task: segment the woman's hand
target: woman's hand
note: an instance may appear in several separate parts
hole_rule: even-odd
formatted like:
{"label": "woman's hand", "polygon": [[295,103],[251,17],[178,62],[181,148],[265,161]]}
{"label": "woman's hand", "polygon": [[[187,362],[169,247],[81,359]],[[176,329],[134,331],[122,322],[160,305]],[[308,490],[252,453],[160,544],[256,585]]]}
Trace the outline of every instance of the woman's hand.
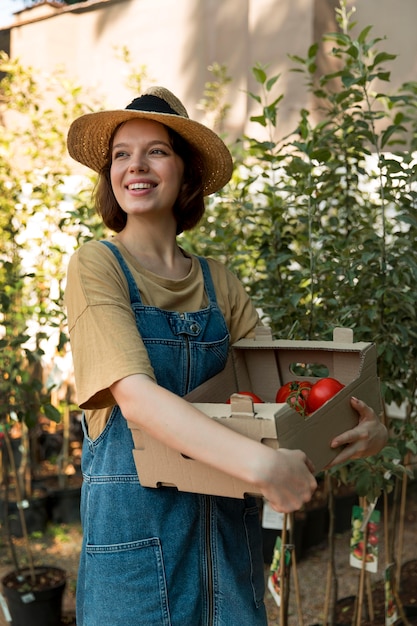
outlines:
{"label": "woman's hand", "polygon": [[273,450],[264,446],[265,450],[262,455],[261,468],[259,473],[262,478],[259,483],[262,493],[274,510],[284,513],[290,513],[298,510],[311,499],[317,487],[317,482],[314,476],[314,467],[303,451],[284,449]]}
{"label": "woman's hand", "polygon": [[387,430],[373,410],[362,401],[352,396],[351,401],[352,406],[359,414],[359,422],[356,427],[337,436],[331,441],[331,447],[336,448],[340,446],[346,446],[327,467],[332,467],[346,461],[374,455],[378,453],[386,444],[388,439],[388,435]]}

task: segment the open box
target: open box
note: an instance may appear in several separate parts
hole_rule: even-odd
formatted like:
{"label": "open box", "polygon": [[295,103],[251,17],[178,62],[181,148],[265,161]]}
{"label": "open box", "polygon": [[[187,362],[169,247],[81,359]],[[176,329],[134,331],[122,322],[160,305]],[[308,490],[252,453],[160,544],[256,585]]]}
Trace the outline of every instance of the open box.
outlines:
{"label": "open box", "polygon": [[[318,474],[341,450],[329,448],[333,437],[355,426],[359,416],[350,406],[350,397],[354,395],[373,408],[378,415],[381,410],[381,399],[376,364],[376,348],[373,343],[353,342],[353,332],[349,329],[335,329],[332,341],[307,341],[273,340],[269,329],[262,327],[254,339],[241,340],[233,345],[228,363],[223,371],[194,390],[186,398],[210,417],[229,427],[268,446],[303,450],[312,461]],[[242,498],[247,493],[253,493],[253,486],[172,450],[130,423],[135,447],[133,453],[141,484],[148,487],[173,486],[183,491]],[[331,376],[346,385],[338,394],[307,418],[303,417],[287,405],[275,403],[276,392],[280,386],[292,380],[300,379],[314,382],[319,379],[312,375],[300,377],[299,370],[308,371],[311,365],[320,367],[323,376]],[[262,398],[265,404],[253,404],[250,399],[241,397],[230,404],[225,404],[232,394],[240,391],[250,391]]]}

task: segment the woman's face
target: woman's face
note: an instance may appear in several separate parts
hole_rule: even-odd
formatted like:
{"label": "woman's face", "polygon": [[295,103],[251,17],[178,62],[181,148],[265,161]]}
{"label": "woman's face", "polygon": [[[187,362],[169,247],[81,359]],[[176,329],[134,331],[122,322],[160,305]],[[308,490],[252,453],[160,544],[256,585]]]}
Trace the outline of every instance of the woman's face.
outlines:
{"label": "woman's face", "polygon": [[115,134],[111,151],[111,157],[110,178],[114,195],[119,205],[128,214],[128,222],[130,216],[145,216],[154,219],[168,216],[173,218],[172,210],[179,193],[183,181],[184,165],[182,160],[173,150],[168,131],[162,124],[149,120],[136,119],[126,122],[119,127]]}

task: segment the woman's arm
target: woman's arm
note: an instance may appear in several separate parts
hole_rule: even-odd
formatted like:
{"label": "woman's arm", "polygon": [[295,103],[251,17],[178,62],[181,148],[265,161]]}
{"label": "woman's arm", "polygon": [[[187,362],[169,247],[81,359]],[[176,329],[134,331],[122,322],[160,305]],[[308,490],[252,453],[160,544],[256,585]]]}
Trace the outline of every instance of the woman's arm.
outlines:
{"label": "woman's arm", "polygon": [[255,492],[261,492],[275,510],[288,513],[299,509],[305,502],[309,501],[317,486],[313,473],[314,469],[305,454],[301,451],[275,450],[242,435],[216,422],[198,410],[191,404],[180,397],[161,387],[145,375],[137,374],[125,378],[111,385],[111,391],[125,418],[139,427],[166,445],[188,456],[218,469],[253,485]]}

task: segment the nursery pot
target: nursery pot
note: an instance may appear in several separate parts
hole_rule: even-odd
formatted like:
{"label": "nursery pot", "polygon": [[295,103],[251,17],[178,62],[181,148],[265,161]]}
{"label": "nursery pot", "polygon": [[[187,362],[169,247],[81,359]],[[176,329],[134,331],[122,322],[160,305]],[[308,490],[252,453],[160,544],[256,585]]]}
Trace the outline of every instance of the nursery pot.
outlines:
{"label": "nursery pot", "polygon": [[358,504],[358,497],[355,491],[347,488],[343,489],[339,489],[337,493],[334,494],[334,531],[337,535],[343,533],[351,528],[352,518],[352,512],[353,506]]}
{"label": "nursery pot", "polygon": [[67,488],[51,490],[48,497],[48,501],[49,517],[53,523],[69,523],[80,522],[80,507],[81,487],[69,487]]}
{"label": "nursery pot", "polygon": [[60,626],[62,614],[62,601],[66,583],[66,575],[64,570],[54,567],[44,566],[35,568],[36,584],[32,586],[30,580],[30,574],[27,568],[21,571],[19,576],[14,570],[2,578],[2,590],[8,606],[13,626]]}
{"label": "nursery pot", "polygon": [[322,506],[318,508],[307,509],[307,513],[303,536],[302,548],[304,552],[310,548],[326,541],[327,537],[329,523],[329,519],[327,506]]}

